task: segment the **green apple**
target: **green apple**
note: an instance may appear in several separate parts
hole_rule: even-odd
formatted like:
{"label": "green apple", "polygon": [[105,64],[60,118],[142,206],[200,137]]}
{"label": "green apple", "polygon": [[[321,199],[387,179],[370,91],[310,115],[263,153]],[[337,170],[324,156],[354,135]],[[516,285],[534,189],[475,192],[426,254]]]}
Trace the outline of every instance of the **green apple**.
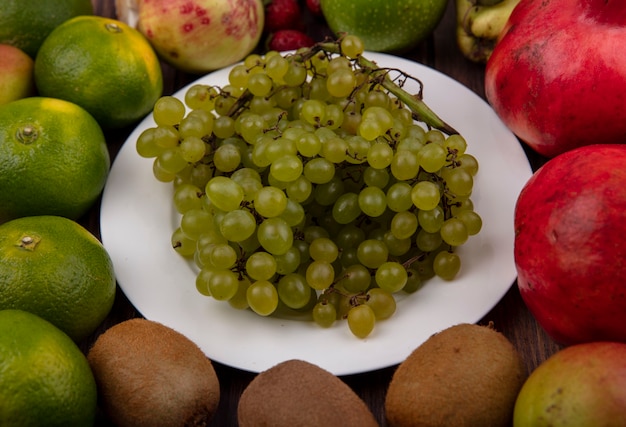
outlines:
{"label": "green apple", "polygon": [[519,392],[514,409],[514,427],[622,427],[626,425],[626,344],[615,342],[592,342],[564,348],[539,365],[529,376]]}
{"label": "green apple", "polygon": [[321,0],[320,4],[322,12],[330,28],[335,34],[346,33],[360,37],[367,51],[400,52],[408,50],[414,47],[432,33],[443,17],[448,1],[444,0]]}
{"label": "green apple", "polygon": [[0,44],[0,105],[33,95],[35,91],[33,72],[34,63],[33,59],[20,49],[11,45],[5,44]]}

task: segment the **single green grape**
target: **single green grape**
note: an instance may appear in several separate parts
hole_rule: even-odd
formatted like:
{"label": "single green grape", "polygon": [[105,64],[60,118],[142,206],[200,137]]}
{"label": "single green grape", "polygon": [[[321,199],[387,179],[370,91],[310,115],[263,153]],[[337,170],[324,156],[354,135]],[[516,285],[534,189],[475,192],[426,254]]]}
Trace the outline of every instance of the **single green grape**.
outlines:
{"label": "single green grape", "polygon": [[294,309],[300,309],[308,305],[314,294],[311,287],[307,284],[306,279],[301,274],[291,273],[280,278],[277,285],[277,289],[279,298],[287,307]]}
{"label": "single green grape", "polygon": [[390,318],[396,311],[397,307],[396,300],[390,292],[380,288],[373,288],[367,291],[367,298],[365,304],[369,306],[373,310],[376,320],[382,320]]}
{"label": "single green grape", "polygon": [[161,96],[155,103],[153,109],[153,117],[157,125],[162,126],[170,126],[177,125],[184,118],[186,110],[184,103],[174,96]]}
{"label": "single green grape", "polygon": [[461,267],[461,263],[460,258],[457,253],[446,251],[440,251],[435,257],[433,261],[433,269],[436,275],[441,278],[445,280],[453,280],[457,275]]}
{"label": "single green grape", "polygon": [[408,279],[407,273],[405,267],[400,263],[393,261],[388,261],[380,265],[376,270],[375,277],[376,282],[380,288],[388,292],[392,293],[400,291],[405,285]]}
{"label": "single green grape", "polygon": [[250,308],[256,313],[261,316],[269,316],[275,311],[278,306],[279,298],[277,289],[271,282],[264,280],[259,280],[252,283],[248,288],[246,292],[247,302]]}
{"label": "single green grape", "polygon": [[208,288],[213,298],[219,301],[227,301],[235,295],[237,291],[239,283],[237,274],[230,270],[222,269],[215,269],[211,276],[208,284]]}
{"label": "single green grape", "polygon": [[370,335],[374,328],[376,321],[376,317],[372,308],[369,305],[363,304],[351,308],[348,312],[347,317],[347,321],[350,331],[357,337],[363,339]]}
{"label": "single green grape", "polygon": [[320,326],[324,328],[328,328],[333,325],[337,318],[337,312],[335,307],[333,304],[323,301],[319,301],[321,302],[316,303],[312,310],[312,316],[315,323]]}

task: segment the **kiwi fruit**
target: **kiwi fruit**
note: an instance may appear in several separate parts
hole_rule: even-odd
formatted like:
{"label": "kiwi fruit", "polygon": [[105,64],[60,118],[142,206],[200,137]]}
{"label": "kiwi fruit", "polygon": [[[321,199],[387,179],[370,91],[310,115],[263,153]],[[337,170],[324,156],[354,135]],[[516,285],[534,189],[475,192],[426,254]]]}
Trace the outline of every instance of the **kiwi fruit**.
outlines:
{"label": "kiwi fruit", "polygon": [[523,362],[511,342],[490,324],[486,326],[474,324],[458,324],[433,335],[411,353],[396,369],[389,384],[385,400],[386,418],[390,427],[420,426],[434,427],[439,426],[472,427],[481,426],[510,426],[516,398],[527,376]]}
{"label": "kiwi fruit", "polygon": [[309,427],[313,426],[336,427],[377,427],[378,423],[364,401],[345,383],[338,377],[312,363],[294,359],[280,363],[260,373],[250,382],[241,395],[238,405],[238,421],[240,427],[262,426],[283,427]]}
{"label": "kiwi fruit", "polygon": [[136,318],[119,323],[111,327],[98,337],[88,353],[87,357],[97,383],[99,404],[102,413],[117,426],[149,427],[170,426],[206,426],[216,412],[220,397],[220,390],[218,378],[211,362],[196,344],[180,333],[159,323],[141,318]]}

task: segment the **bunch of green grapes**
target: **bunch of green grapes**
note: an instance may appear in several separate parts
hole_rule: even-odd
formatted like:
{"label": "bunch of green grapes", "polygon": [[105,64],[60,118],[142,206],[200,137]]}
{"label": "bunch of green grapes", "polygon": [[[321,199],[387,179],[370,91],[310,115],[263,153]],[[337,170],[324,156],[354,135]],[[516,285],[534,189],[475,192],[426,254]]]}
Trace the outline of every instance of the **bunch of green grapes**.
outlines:
{"label": "bunch of green grapes", "polygon": [[466,151],[466,140],[422,103],[420,95],[406,93],[402,85],[412,77],[400,71],[381,68],[363,57],[363,45],[357,37],[349,36],[287,54],[251,55],[232,69],[224,87],[196,84],[188,89],[183,101],[166,95],[155,104],[153,115],[156,126],[145,130],[135,143],[139,155],[153,159],[153,173],[158,181],[173,183],[173,203],[180,216],[180,226],[172,233],[172,245],[179,254],[193,260],[198,269],[196,287],[200,293],[242,309],[250,309],[262,316],[290,313],[309,318],[324,328],[344,318],[354,336],[367,337],[377,321],[394,315],[397,292],[415,292],[432,276],[453,280],[462,265],[456,249],[481,230],[482,223],[471,202],[474,175],[478,172],[478,160]]}

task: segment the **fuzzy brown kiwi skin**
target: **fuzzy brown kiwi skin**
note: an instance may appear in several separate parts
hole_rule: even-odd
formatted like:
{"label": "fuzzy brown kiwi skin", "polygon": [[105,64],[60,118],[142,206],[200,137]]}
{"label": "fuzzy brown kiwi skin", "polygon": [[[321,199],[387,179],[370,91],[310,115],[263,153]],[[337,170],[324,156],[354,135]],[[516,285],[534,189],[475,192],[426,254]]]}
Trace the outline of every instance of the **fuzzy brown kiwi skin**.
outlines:
{"label": "fuzzy brown kiwi skin", "polygon": [[97,382],[99,403],[102,412],[118,427],[206,426],[216,412],[220,397],[219,381],[211,362],[195,344],[183,335],[157,322],[138,318],[125,321],[110,328],[99,337],[89,351],[87,357]]}
{"label": "fuzzy brown kiwi skin", "polygon": [[363,400],[345,383],[336,376],[314,364],[300,360],[288,360],[260,373],[251,381],[242,394],[238,406],[238,421],[240,427],[264,426],[281,427],[308,427],[312,426],[335,427],[378,427],[378,423]]}
{"label": "fuzzy brown kiwi skin", "polygon": [[408,358],[397,367],[388,388],[385,403],[386,416],[389,427],[422,426],[441,426],[472,427],[476,426],[505,427],[510,425],[516,397],[527,376],[523,361],[509,340],[491,325],[459,324],[446,329],[432,336],[410,354]]}

